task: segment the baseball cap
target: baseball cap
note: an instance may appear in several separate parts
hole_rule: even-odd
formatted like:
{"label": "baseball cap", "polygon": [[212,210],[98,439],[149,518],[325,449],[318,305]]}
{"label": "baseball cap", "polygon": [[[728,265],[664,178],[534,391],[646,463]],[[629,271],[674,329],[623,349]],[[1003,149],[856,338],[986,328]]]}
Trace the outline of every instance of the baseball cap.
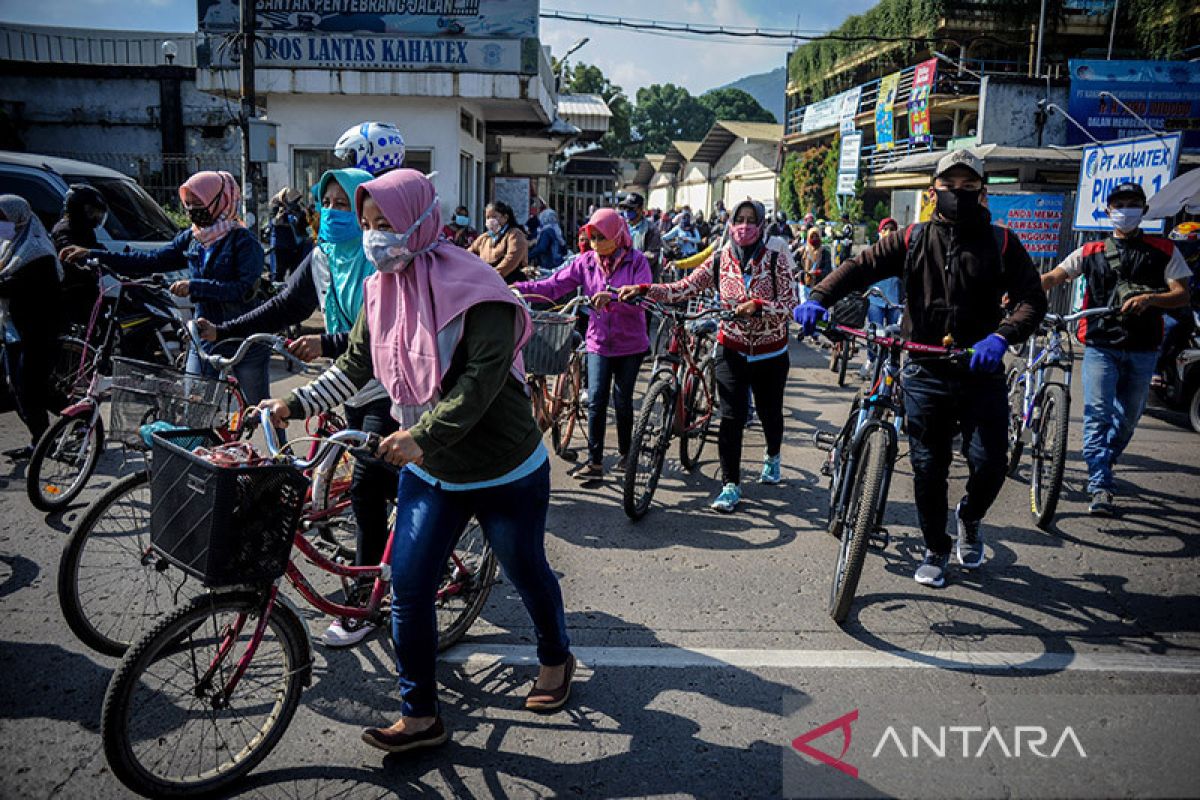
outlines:
{"label": "baseball cap", "polygon": [[1116,197],[1122,195],[1130,195],[1138,197],[1145,205],[1147,197],[1143,188],[1139,183],[1131,181],[1120,183],[1110,191],[1106,198],[1106,203],[1110,202]]}
{"label": "baseball cap", "polygon": [[984,178],[984,168],[983,161],[968,149],[959,149],[948,153],[939,160],[934,176],[939,177],[956,167],[964,167],[975,173],[980,179]]}
{"label": "baseball cap", "polygon": [[634,192],[629,192],[620,200],[619,205],[622,208],[636,209],[644,207],[644,198],[640,193]]}

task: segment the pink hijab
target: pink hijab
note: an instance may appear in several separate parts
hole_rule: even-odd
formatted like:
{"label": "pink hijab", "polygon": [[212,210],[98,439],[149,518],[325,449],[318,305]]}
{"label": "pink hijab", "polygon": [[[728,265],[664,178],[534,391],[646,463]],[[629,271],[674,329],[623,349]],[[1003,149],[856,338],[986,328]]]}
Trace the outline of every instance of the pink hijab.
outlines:
{"label": "pink hijab", "polygon": [[227,171],[202,171],[193,175],[179,187],[178,193],[181,203],[185,203],[185,193],[189,191],[202,201],[210,211],[214,219],[213,224],[203,228],[193,224],[192,231],[195,238],[206,248],[212,246],[234,228],[244,226],[239,217],[241,193],[236,179]]}
{"label": "pink hijab", "polygon": [[594,228],[607,239],[615,241],[618,247],[608,256],[596,255],[601,265],[610,275],[620,263],[626,253],[632,246],[632,240],[626,220],[612,208],[602,208],[593,213],[584,227],[585,229]]}
{"label": "pink hijab", "polygon": [[395,404],[403,406],[422,406],[438,401],[443,376],[461,336],[461,327],[450,342],[442,334],[474,305],[491,302],[513,304],[519,311],[515,322],[513,375],[524,382],[524,367],[520,351],[533,331],[529,316],[498,273],[475,255],[451,244],[441,236],[442,222],[434,185],[418,170],[398,169],[358,186],[355,205],[361,210],[369,195],[398,234],[405,232],[432,204],[433,210],[412,234],[407,247],[420,255],[399,272],[372,274],[364,283],[364,308],[370,334],[374,371]]}

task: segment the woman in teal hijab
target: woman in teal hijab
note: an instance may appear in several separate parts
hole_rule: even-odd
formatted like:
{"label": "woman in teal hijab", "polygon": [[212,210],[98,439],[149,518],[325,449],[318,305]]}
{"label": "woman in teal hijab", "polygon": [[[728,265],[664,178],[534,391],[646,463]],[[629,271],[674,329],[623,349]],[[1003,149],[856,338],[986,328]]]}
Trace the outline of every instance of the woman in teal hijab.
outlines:
{"label": "woman in teal hijab", "polygon": [[[323,312],[325,333],[298,337],[288,348],[305,362],[320,357],[335,358],[346,349],[351,329],[363,305],[363,281],[375,271],[362,250],[362,232],[354,202],[357,187],[374,176],[364,170],[351,168],[326,171],[311,192],[321,209],[317,246],[288,278],[284,288],[263,305],[233,320],[215,325],[198,319],[203,337],[211,341],[229,337],[245,337],[258,332],[276,332],[304,322],[318,309]],[[351,503],[358,527],[356,565],[376,565],[381,562],[388,535],[388,503],[396,495],[397,476],[386,468],[356,461],[350,491]],[[374,380],[344,405],[348,427],[385,436],[397,430],[386,390]],[[353,645],[364,638],[376,625],[374,621],[334,620],[324,634],[324,644],[332,647]]]}

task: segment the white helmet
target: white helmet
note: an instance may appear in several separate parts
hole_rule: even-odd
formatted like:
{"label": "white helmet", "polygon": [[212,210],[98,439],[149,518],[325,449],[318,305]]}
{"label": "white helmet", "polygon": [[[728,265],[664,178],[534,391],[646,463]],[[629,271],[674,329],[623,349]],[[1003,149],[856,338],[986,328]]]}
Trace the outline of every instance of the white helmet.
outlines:
{"label": "white helmet", "polygon": [[403,166],[405,151],[404,140],[398,128],[388,123],[376,122],[364,122],[347,130],[338,140],[334,148],[335,156],[345,162],[348,167],[357,167],[376,175]]}

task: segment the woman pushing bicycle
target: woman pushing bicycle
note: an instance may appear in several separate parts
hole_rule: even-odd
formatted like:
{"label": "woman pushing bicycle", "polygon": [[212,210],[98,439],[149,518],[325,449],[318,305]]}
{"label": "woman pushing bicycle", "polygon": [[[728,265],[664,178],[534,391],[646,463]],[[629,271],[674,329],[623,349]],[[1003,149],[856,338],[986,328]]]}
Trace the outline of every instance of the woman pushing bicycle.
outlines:
{"label": "woman pushing bicycle", "polygon": [[361,185],[356,191],[365,251],[378,272],[365,281],[363,308],[351,332],[347,351],[321,377],[283,399],[265,402],[275,420],[311,416],[350,398],[375,375],[388,392],[400,430],[384,438],[377,452],[392,465],[401,466],[391,564],[393,633],[403,717],[389,728],[368,728],[363,741],[388,753],[441,745],[449,738],[438,711],[435,660],[437,641],[435,594],[449,552],[474,515],[525,605],[537,632],[540,673],[526,701],[527,710],[550,711],[566,704],[573,671],[560,586],[545,557],[544,535],[549,499],[549,463],[524,387],[524,365],[518,352],[530,335],[530,318],[494,269],[442,238],[439,202],[432,183],[417,170],[399,169]]}
{"label": "woman pushing bicycle", "polygon": [[603,459],[608,403],[611,390],[615,409],[618,444],[618,470],[623,470],[629,449],[633,424],[633,392],[640,366],[649,348],[645,310],[637,306],[615,303],[613,289],[645,283],[651,279],[651,268],[645,256],[633,247],[627,224],[615,210],[605,208],[595,212],[584,227],[590,248],[552,276],[542,280],[519,282],[512,287],[523,294],[538,295],[554,301],[580,288],[589,297],[596,312],[590,315],[587,334],[589,407],[588,412],[589,461],[574,473],[580,479],[595,479],[604,476]]}
{"label": "woman pushing bicycle", "polygon": [[721,321],[718,333],[718,355],[715,373],[721,410],[718,444],[723,487],[711,508],[728,514],[740,503],[741,450],[751,391],[766,439],[766,452],[759,482],[773,484],[780,482],[784,392],[790,368],[788,349],[788,321],[796,302],[792,280],[794,265],[785,239],[765,237],[766,214],[762,203],[745,200],[734,208],[728,242],[684,279],[675,283],[624,287],[619,294],[621,301],[644,295],[657,302],[676,303],[715,288],[722,305],[736,310],[736,318]]}

